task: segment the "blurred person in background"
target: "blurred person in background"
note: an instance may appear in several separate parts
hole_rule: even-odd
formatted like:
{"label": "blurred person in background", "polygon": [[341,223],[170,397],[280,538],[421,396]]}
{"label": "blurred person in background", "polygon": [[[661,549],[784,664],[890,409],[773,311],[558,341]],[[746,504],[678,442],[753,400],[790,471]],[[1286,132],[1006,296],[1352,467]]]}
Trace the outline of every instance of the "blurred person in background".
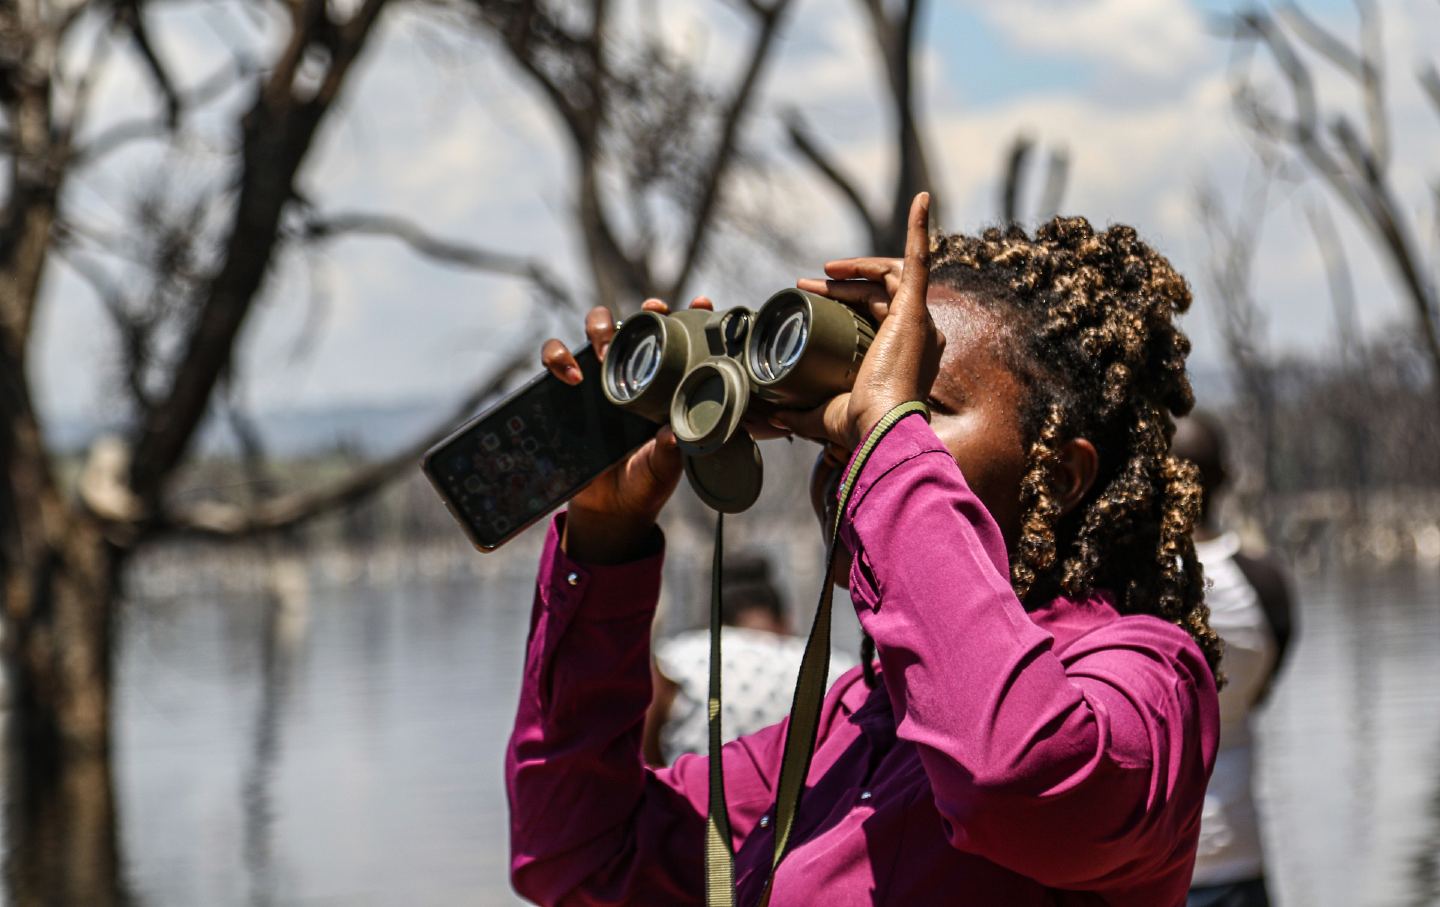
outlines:
{"label": "blurred person in background", "polygon": [[1171,454],[1191,461],[1199,468],[1204,494],[1200,521],[1194,532],[1196,552],[1207,580],[1206,601],[1210,609],[1210,625],[1225,643],[1222,666],[1228,683],[1220,692],[1221,724],[1220,748],[1205,799],[1196,866],[1187,907],[1265,907],[1270,904],[1266,886],[1259,818],[1253,791],[1255,751],[1251,722],[1253,710],[1263,701],[1282,663],[1294,631],[1294,617],[1284,570],[1273,558],[1244,552],[1238,533],[1221,528],[1217,515],[1220,492],[1227,483],[1225,435],[1217,419],[1208,413],[1196,412],[1178,421]]}
{"label": "blurred person in background", "polygon": [[[722,628],[722,724],[726,743],[777,723],[788,716],[806,640],[794,636],[783,601],[771,578],[769,562],[757,555],[729,558],[723,569]],[[648,764],[665,766],[684,753],[706,753],[709,740],[707,705],[708,701],[710,640],[708,628],[698,628],[666,639],[657,644],[653,665],[654,698],[645,719],[644,752]],[[827,687],[857,663],[855,658],[832,650]]]}

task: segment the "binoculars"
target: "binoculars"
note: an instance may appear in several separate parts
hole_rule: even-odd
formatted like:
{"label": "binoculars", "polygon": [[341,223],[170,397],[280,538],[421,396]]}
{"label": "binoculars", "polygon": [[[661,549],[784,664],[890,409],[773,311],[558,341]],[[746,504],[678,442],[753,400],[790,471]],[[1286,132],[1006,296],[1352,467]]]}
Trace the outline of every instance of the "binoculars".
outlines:
{"label": "binoculars", "polygon": [[790,409],[809,409],[850,388],[874,336],[874,324],[842,303],[797,289],[786,289],[772,295],[756,312],[739,306],[719,313],[691,308],[664,315],[646,311],[625,319],[615,336],[602,366],[602,390],[610,403],[657,423],[670,423],[684,456],[685,472],[695,492],[707,505],[723,513],[743,512],[758,498],[763,482],[763,465],[758,447],[740,423],[755,399]]}

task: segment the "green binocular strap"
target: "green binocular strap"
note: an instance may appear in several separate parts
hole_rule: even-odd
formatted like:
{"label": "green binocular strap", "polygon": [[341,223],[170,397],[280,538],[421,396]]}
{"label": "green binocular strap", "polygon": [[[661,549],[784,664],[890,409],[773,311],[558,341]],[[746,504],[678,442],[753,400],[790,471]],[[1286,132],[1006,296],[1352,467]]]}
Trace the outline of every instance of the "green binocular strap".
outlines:
{"label": "green binocular strap", "polygon": [[[828,547],[818,604],[799,670],[785,741],[774,812],[775,834],[772,862],[760,902],[761,907],[768,905],[776,869],[783,856],[791,834],[815,746],[821,705],[826,691],[830,657],[833,589],[830,579],[838,549],[839,526],[857,478],[880,439],[905,416],[917,412],[929,420],[929,411],[922,402],[911,401],[892,408],[874,427],[851,462],[839,489],[835,518],[829,532]],[[721,711],[721,624],[720,617],[723,515],[717,515],[710,608],[709,749],[709,810],[706,837],[706,904],[710,907],[735,907],[734,858],[723,781]]]}

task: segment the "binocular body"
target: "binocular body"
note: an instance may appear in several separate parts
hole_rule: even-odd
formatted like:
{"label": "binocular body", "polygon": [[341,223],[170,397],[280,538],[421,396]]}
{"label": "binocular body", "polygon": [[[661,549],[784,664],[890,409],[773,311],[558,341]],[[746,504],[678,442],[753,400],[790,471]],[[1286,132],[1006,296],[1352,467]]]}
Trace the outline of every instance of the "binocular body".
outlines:
{"label": "binocular body", "polygon": [[610,403],[654,421],[671,424],[685,458],[685,470],[693,488],[708,506],[725,513],[741,512],[753,504],[763,484],[763,467],[757,445],[740,424],[756,399],[789,409],[808,409],[851,387],[874,336],[874,325],[842,303],[796,289],[785,289],[773,295],[755,312],[742,307],[716,312],[689,308],[665,316],[646,311],[626,319],[618,330],[602,367],[603,392]]}

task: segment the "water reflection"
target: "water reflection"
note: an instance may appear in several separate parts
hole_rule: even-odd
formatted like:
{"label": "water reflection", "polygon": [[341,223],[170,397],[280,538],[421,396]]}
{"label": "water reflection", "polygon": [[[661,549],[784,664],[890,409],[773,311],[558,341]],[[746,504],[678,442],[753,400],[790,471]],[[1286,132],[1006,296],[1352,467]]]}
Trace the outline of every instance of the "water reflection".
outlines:
{"label": "water reflection", "polygon": [[277,557],[270,562],[270,588],[264,602],[264,618],[260,638],[259,680],[260,690],[249,763],[245,771],[241,797],[244,816],[244,859],[249,879],[252,906],[266,907],[277,902],[277,877],[273,861],[272,835],[274,820],[272,781],[282,739],[282,720],[290,684],[292,658],[305,637],[309,591],[303,567],[295,558]]}
{"label": "water reflection", "polygon": [[[279,562],[280,581],[247,592],[168,587],[154,578],[123,623],[117,704],[115,785],[120,821],[62,864],[43,858],[43,837],[14,830],[45,827],[45,803],[25,795],[35,787],[15,779],[9,784],[7,856],[12,873],[11,904],[37,903],[16,895],[62,884],[99,886],[111,901],[156,905],[261,905],[297,903],[481,905],[513,903],[506,876],[506,817],[500,763],[517,689],[530,597],[532,558],[438,560],[427,554],[377,556],[338,572],[309,561]],[[1296,592],[1305,620],[1287,675],[1262,720],[1262,768],[1267,840],[1280,905],[1431,904],[1440,902],[1440,687],[1432,679],[1440,644],[1440,579],[1433,571],[1303,577]],[[105,806],[93,777],[77,783],[73,810]],[[694,578],[678,559],[666,568],[676,592]]]}
{"label": "water reflection", "polygon": [[1410,907],[1432,907],[1440,903],[1440,744],[1433,749],[1437,754],[1437,770],[1432,781],[1432,792],[1428,801],[1428,829],[1417,838],[1411,861],[1410,878],[1413,895],[1409,903]]}

